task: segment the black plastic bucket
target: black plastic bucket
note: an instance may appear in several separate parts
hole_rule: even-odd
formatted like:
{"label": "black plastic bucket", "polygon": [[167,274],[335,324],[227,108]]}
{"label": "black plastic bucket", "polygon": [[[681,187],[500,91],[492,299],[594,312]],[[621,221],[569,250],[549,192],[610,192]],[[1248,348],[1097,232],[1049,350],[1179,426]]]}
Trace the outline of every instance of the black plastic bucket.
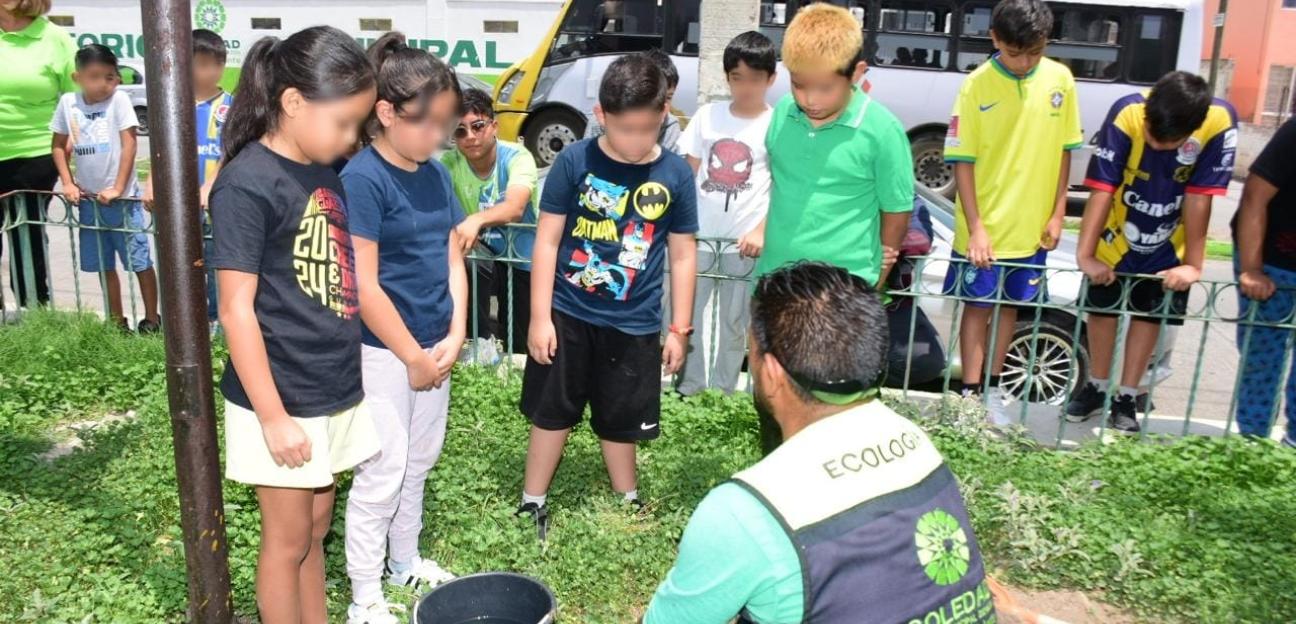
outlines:
{"label": "black plastic bucket", "polygon": [[423,596],[418,602],[415,612],[415,624],[551,624],[555,622],[556,600],[550,589],[538,580],[521,574],[498,572],[489,572],[462,577],[440,585]]}

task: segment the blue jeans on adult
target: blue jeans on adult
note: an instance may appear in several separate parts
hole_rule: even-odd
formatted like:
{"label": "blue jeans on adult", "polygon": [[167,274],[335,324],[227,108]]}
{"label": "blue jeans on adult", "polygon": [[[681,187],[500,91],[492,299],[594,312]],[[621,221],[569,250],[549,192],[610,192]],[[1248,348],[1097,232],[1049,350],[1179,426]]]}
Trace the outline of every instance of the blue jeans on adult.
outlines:
{"label": "blue jeans on adult", "polygon": [[[1254,302],[1239,292],[1239,322],[1237,328],[1237,343],[1242,359],[1235,417],[1240,431],[1244,435],[1267,436],[1276,416],[1279,385],[1285,383],[1285,411],[1287,422],[1285,441],[1296,446],[1296,374],[1286,369],[1296,330],[1270,327],[1249,323],[1252,304],[1257,305],[1254,318],[1256,323],[1291,324],[1293,310],[1296,305],[1296,272],[1265,265],[1262,270],[1278,286],[1274,295],[1266,301]],[[1235,256],[1234,269],[1238,274],[1238,264]],[[1288,378],[1282,378],[1285,371]]]}

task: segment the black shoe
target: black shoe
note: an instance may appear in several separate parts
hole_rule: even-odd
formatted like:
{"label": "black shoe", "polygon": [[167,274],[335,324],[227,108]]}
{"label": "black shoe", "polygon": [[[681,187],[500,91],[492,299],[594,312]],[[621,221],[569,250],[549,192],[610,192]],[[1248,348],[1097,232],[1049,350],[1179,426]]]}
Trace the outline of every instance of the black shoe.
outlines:
{"label": "black shoe", "polygon": [[530,515],[536,524],[538,538],[541,542],[545,542],[547,538],[547,533],[549,526],[549,514],[547,505],[537,505],[536,503],[528,502],[521,504],[515,513],[515,517],[521,517],[525,515]]}
{"label": "black shoe", "polygon": [[116,325],[117,329],[125,334],[132,334],[132,329],[130,323],[127,319],[122,318],[116,321]]}
{"label": "black shoe", "polygon": [[1112,402],[1108,425],[1110,429],[1117,433],[1130,435],[1137,434],[1141,431],[1137,416],[1137,411],[1134,398],[1127,395],[1122,395],[1115,398]]}
{"label": "black shoe", "polygon": [[1106,397],[1105,393],[1092,383],[1086,382],[1070,399],[1066,407],[1066,421],[1074,423],[1084,422],[1095,415],[1100,413],[1105,403]]}
{"label": "black shoe", "polygon": [[142,335],[154,334],[160,332],[160,323],[146,319],[143,319],[138,322],[136,329],[137,332]]}
{"label": "black shoe", "polygon": [[1136,406],[1138,413],[1145,413],[1155,410],[1155,403],[1149,400],[1151,396],[1145,392],[1137,395],[1135,399]]}
{"label": "black shoe", "polygon": [[643,502],[638,498],[633,498],[625,501],[632,509],[635,514],[641,514],[644,512],[645,506]]}

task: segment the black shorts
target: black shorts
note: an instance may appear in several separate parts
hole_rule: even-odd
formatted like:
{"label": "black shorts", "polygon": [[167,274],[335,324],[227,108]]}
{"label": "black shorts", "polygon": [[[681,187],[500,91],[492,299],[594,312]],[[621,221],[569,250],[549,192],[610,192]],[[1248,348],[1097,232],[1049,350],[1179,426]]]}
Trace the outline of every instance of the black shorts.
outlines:
{"label": "black shorts", "polygon": [[635,336],[610,328],[593,325],[554,310],[553,317],[557,338],[557,351],[552,365],[543,365],[528,356],[523,381],[520,410],[537,428],[548,430],[570,429],[580,423],[587,403],[591,410],[590,426],[599,438],[616,442],[633,442],[655,439],[660,435],[661,367],[661,348],[659,335]]}
{"label": "black shorts", "polygon": [[[1129,312],[1133,318],[1159,324],[1164,320],[1167,326],[1183,326],[1188,301],[1188,291],[1168,291],[1163,288],[1163,281],[1159,279],[1120,276],[1114,282],[1105,286],[1089,285],[1086,300],[1089,313],[1102,316],[1114,316],[1124,312]],[[1127,288],[1129,292],[1128,299],[1122,306],[1122,298]],[[1167,303],[1166,294],[1170,295]]]}

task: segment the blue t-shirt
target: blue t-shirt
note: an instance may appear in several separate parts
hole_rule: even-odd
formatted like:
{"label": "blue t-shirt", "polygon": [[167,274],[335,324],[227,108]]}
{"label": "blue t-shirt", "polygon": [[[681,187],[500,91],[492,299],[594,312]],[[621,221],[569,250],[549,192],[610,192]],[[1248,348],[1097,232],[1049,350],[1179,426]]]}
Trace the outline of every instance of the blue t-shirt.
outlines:
{"label": "blue t-shirt", "polygon": [[553,308],[595,325],[609,327],[633,335],[648,335],[660,332],[662,308],[662,285],[667,253],[667,234],[696,234],[698,222],[693,172],[684,159],[666,150],[652,163],[630,164],[615,162],[600,149],[597,138],[576,143],[561,151],[546,180],[540,206],[542,211],[567,217],[558,253]]}
{"label": "blue t-shirt", "polygon": [[216,170],[223,156],[222,140],[221,136],[233,99],[231,94],[223,92],[207,100],[197,102],[195,107],[197,135],[198,183],[201,187]]}
{"label": "blue t-shirt", "polygon": [[[453,303],[449,288],[449,238],[451,230],[464,219],[464,213],[456,197],[447,170],[437,161],[423,162],[415,172],[405,171],[386,161],[371,147],[367,147],[350,160],[341,176],[350,209],[351,235],[378,242],[379,248],[379,283],[396,308],[407,328],[423,348],[431,347],[448,334],[453,313]],[[386,348],[366,325],[361,333],[364,345]]]}

